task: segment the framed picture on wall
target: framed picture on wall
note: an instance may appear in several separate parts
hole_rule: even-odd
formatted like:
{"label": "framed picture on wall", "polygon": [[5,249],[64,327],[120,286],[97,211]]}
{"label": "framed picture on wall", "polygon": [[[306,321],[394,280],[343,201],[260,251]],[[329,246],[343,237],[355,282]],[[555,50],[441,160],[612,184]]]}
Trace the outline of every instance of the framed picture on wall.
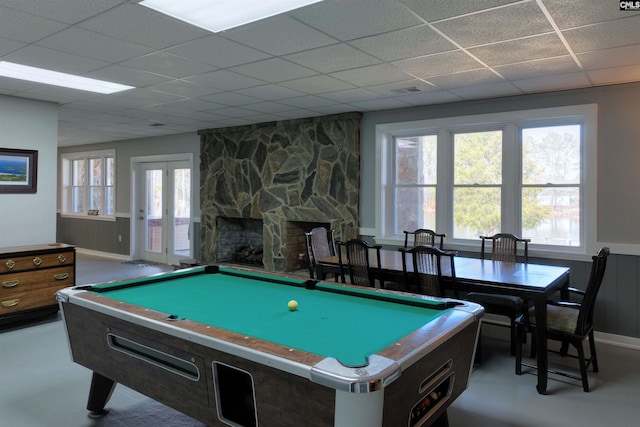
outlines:
{"label": "framed picture on wall", "polygon": [[37,164],[38,152],[34,150],[27,150],[0,148],[0,193],[36,193],[37,189]]}

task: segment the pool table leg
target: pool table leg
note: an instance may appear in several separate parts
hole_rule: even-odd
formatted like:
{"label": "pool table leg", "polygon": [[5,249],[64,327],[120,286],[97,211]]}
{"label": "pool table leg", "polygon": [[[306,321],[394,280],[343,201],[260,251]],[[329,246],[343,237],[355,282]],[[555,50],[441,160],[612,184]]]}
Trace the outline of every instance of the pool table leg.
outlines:
{"label": "pool table leg", "polygon": [[92,378],[87,406],[87,409],[90,411],[89,416],[95,418],[105,416],[108,410],[103,409],[110,398],[116,384],[114,381],[95,372],[94,371]]}

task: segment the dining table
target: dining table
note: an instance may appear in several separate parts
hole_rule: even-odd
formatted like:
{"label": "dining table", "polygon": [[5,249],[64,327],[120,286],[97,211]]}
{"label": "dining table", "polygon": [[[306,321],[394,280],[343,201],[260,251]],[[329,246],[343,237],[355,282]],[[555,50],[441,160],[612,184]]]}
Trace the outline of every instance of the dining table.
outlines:
{"label": "dining table", "polygon": [[[520,297],[533,304],[535,315],[537,386],[538,393],[545,394],[547,389],[548,369],[547,341],[546,337],[547,321],[547,302],[555,293],[560,292],[561,296],[565,296],[569,286],[570,276],[570,268],[561,266],[527,263],[496,261],[472,257],[454,256],[455,281],[451,281],[450,263],[442,262],[442,277],[449,282],[455,291],[493,293]],[[378,278],[387,281],[404,282],[403,256],[408,256],[399,250],[380,249],[380,270],[378,270],[377,258],[374,254],[375,249],[371,249],[371,268],[376,271],[381,271],[383,277]],[[317,277],[324,280],[327,269],[333,269],[341,264],[337,256],[317,259]],[[408,271],[412,271],[412,262],[406,262]]]}

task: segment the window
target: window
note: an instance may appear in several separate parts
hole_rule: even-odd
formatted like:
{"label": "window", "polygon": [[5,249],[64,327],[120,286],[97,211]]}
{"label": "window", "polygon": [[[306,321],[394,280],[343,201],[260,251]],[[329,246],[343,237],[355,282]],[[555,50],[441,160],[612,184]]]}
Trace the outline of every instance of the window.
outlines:
{"label": "window", "polygon": [[115,150],[105,150],[107,151],[62,154],[62,207],[64,215],[70,215],[115,218]]}
{"label": "window", "polygon": [[377,159],[376,240],[380,243],[398,244],[403,238],[403,230],[427,228],[446,233],[450,247],[478,246],[478,236],[509,232],[531,240],[531,248],[539,251],[584,253],[595,249],[595,189],[596,105],[577,106],[532,110],[378,125],[376,134],[378,141]]}

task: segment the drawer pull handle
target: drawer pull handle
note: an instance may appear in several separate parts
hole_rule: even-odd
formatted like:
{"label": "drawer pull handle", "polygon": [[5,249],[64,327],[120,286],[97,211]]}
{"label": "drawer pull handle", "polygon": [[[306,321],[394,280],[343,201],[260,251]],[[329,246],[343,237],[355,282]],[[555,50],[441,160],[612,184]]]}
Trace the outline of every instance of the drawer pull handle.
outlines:
{"label": "drawer pull handle", "polygon": [[5,288],[11,288],[16,286],[19,284],[19,280],[9,280],[11,281],[6,281],[2,282],[2,286]]}
{"label": "drawer pull handle", "polygon": [[64,280],[68,278],[69,276],[69,274],[67,273],[61,273],[59,274],[54,274],[55,281],[56,280]]}
{"label": "drawer pull handle", "polygon": [[37,266],[38,266],[42,263],[42,259],[38,257],[35,257],[33,260],[33,264]]}
{"label": "drawer pull handle", "polygon": [[13,260],[10,259],[6,261],[5,265],[8,269],[12,269],[16,264]]}
{"label": "drawer pull handle", "polygon": [[59,262],[62,263],[66,262],[67,259],[65,255],[60,254],[57,259],[58,259]]}
{"label": "drawer pull handle", "polygon": [[13,300],[8,300],[2,301],[1,305],[4,307],[11,307],[15,306],[19,303],[19,299],[11,299]]}

